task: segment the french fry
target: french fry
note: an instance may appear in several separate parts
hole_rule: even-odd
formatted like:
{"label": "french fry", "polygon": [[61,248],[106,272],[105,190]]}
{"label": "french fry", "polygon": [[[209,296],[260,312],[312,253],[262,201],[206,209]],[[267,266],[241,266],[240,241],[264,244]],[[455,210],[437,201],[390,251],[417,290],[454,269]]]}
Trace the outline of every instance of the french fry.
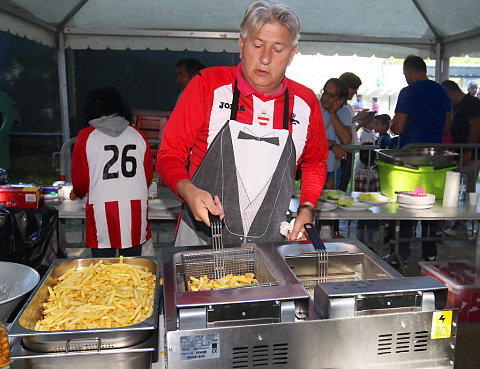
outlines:
{"label": "french fry", "polygon": [[108,328],[125,326],[138,323],[151,316],[153,309],[153,299],[155,284],[155,275],[143,269],[124,263],[121,257],[120,262],[116,264],[105,264],[102,260],[83,269],[73,268],[57,278],[58,283],[53,287],[48,287],[49,296],[46,302],[42,304],[44,318],[36,322],[35,329],[39,331],[62,330]]}
{"label": "french fry", "polygon": [[253,284],[257,284],[258,282],[253,273],[247,273],[243,275],[237,275],[229,274],[222,278],[216,280],[210,279],[205,275],[198,278],[191,276],[189,278],[188,284],[190,291],[202,291],[214,289],[241,286]]}

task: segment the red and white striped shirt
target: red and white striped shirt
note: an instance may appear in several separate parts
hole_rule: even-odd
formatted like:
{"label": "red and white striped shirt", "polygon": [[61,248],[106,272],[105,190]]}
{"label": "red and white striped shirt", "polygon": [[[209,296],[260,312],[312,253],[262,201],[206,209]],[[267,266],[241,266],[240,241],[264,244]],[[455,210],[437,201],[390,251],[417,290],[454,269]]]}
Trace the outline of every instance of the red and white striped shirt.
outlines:
{"label": "red and white striped shirt", "polygon": [[78,134],[72,156],[72,178],[73,190],[76,196],[82,197],[88,192],[88,199],[86,207],[86,245],[91,248],[127,248],[139,245],[151,238],[151,234],[148,219],[148,184],[152,181],[153,171],[152,155],[146,138],[138,129],[129,125],[118,137],[111,137],[92,127],[85,128]]}
{"label": "red and white striped shirt", "polygon": [[[242,77],[240,65],[236,67],[215,67],[204,69],[189,82],[166,125],[160,149],[157,156],[157,171],[165,184],[169,186],[177,195],[177,183],[182,179],[191,179],[204,157],[213,140],[230,117],[234,86],[236,79],[240,95],[236,120],[240,123],[265,125],[277,129],[283,129],[285,90],[288,86],[289,96],[289,128],[296,150],[296,163],[302,167],[302,189],[300,202],[309,202],[316,204],[323,188],[326,176],[326,167],[325,162],[328,155],[328,146],[319,102],[312,90],[284,77],[282,92],[275,95],[266,96],[253,90]],[[189,173],[186,169],[188,157],[190,157]]]}

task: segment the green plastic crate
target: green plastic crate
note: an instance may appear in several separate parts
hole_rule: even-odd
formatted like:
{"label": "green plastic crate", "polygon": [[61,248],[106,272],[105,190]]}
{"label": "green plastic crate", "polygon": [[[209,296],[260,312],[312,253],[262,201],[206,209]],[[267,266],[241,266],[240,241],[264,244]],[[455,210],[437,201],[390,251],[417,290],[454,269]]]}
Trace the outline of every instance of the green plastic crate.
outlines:
{"label": "green plastic crate", "polygon": [[412,191],[418,187],[423,187],[426,193],[435,195],[436,199],[443,199],[446,173],[456,168],[455,164],[446,168],[437,169],[433,166],[419,166],[418,169],[412,169],[405,167],[395,165],[381,161],[376,162],[379,169],[381,193],[385,196],[396,199],[395,191]]}

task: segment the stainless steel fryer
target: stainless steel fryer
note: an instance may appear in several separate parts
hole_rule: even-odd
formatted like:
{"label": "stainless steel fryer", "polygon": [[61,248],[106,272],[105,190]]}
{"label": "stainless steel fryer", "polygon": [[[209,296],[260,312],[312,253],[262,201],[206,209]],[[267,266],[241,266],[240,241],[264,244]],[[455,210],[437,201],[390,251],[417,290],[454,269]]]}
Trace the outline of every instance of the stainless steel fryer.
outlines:
{"label": "stainless steel fryer", "polygon": [[282,321],[295,321],[296,310],[305,309],[308,303],[309,296],[291,272],[278,253],[266,252],[252,244],[248,247],[224,248],[226,272],[237,274],[242,274],[246,272],[253,272],[258,280],[258,284],[232,288],[227,288],[204,291],[189,291],[187,287],[187,281],[190,275],[198,277],[205,274],[212,276],[214,265],[213,254],[212,250],[199,250],[195,247],[182,249],[166,250],[161,254],[169,261],[163,264],[166,294],[171,295],[175,298],[166,302],[173,307],[179,322],[171,323],[180,329],[186,329],[230,325],[246,324],[254,322],[258,324]]}
{"label": "stainless steel fryer", "polygon": [[[298,243],[247,244],[257,250],[279,283],[275,286],[217,291],[183,292],[181,252],[189,252],[193,248],[177,248],[161,254],[164,271],[165,334],[164,342],[168,368],[183,369],[205,369],[214,367],[237,368],[253,368],[260,366],[276,369],[351,368],[453,368],[455,347],[457,311],[446,309],[447,287],[431,277],[405,278],[357,240],[346,239],[325,244],[328,254],[327,282],[318,283],[318,256],[312,245],[306,242]],[[273,318],[274,309],[267,308],[267,302],[283,306],[286,317],[293,310],[294,319]],[[269,299],[281,290],[290,292],[287,300]],[[297,298],[293,292],[299,287],[305,292]],[[264,320],[259,316],[252,318],[253,312],[258,313],[263,310]],[[307,295],[306,289],[315,296]]]}
{"label": "stainless steel fryer", "polygon": [[105,264],[117,263],[120,258],[78,259],[57,259],[51,266],[8,330],[8,337],[21,337],[25,348],[39,353],[56,352],[70,352],[78,351],[119,349],[137,345],[147,340],[158,329],[160,265],[154,257],[129,257],[122,259],[124,263],[148,269],[156,275],[153,313],[149,318],[137,324],[125,327],[97,329],[53,331],[46,332],[34,330],[35,324],[42,317],[42,304],[48,297],[48,287],[53,287],[56,283],[56,278],[72,268],[77,267],[81,268],[86,267],[103,259]]}
{"label": "stainless steel fryer", "polygon": [[375,255],[368,256],[364,253],[351,246],[338,243],[336,244],[328,244],[328,265],[325,277],[319,277],[319,271],[318,256],[310,244],[284,245],[279,247],[278,251],[284,259],[303,286],[312,297],[315,288],[319,283],[326,282],[335,282],[402,277],[399,273],[389,266],[379,262]]}

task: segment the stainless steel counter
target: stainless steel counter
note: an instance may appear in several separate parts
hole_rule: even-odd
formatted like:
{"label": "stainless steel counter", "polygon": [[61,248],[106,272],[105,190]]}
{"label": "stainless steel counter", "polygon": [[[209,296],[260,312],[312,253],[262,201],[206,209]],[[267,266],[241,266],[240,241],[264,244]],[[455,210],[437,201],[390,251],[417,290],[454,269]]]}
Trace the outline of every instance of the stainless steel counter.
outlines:
{"label": "stainless steel counter", "polygon": [[[405,220],[473,220],[478,222],[480,219],[480,203],[475,206],[464,205],[459,207],[442,207],[442,200],[437,200],[431,209],[415,210],[403,208],[396,205],[392,198],[392,202],[378,206],[371,206],[367,209],[358,211],[354,211],[343,209],[339,207],[326,211],[316,210],[316,220],[370,220],[395,221],[395,232],[396,236],[394,241],[395,249],[394,255],[399,261],[402,266],[404,261],[399,257],[398,249],[400,228],[400,221]],[[476,265],[480,267],[480,232],[478,232],[476,242]],[[299,204],[299,198],[292,198],[289,209],[294,214]],[[362,192],[352,192],[351,195],[356,201]]]}

